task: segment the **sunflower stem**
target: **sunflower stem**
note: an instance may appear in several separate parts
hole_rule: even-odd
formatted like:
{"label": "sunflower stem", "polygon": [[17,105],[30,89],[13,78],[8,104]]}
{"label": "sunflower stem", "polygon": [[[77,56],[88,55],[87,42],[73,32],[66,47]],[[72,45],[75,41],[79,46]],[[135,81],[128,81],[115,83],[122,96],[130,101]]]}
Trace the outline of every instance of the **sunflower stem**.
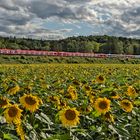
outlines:
{"label": "sunflower stem", "polygon": [[31,123],[34,128],[34,113],[31,113]]}
{"label": "sunflower stem", "polygon": [[72,136],[72,140],[74,140],[74,137],[71,130],[71,127],[69,127],[69,131],[70,139]]}
{"label": "sunflower stem", "polygon": [[71,129],[71,127],[69,127],[69,132],[70,138],[72,136]]}

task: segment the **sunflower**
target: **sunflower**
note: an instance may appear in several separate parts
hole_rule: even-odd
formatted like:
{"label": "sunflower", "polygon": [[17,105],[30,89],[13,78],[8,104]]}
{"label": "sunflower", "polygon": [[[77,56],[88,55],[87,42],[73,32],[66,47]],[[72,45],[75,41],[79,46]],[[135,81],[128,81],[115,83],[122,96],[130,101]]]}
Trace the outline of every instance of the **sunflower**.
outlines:
{"label": "sunflower", "polygon": [[120,97],[117,93],[116,91],[112,91],[110,95],[112,99],[119,99]]}
{"label": "sunflower", "polygon": [[78,111],[74,108],[72,108],[68,107],[64,109],[59,112],[59,118],[62,123],[63,126],[65,127],[69,127],[76,126],[79,122],[79,118],[80,112]]}
{"label": "sunflower", "polygon": [[73,85],[78,86],[82,85],[81,84],[78,80],[75,79],[72,81]]}
{"label": "sunflower", "polygon": [[71,92],[71,91],[75,90],[75,87],[74,87],[70,85],[67,90],[67,92]]}
{"label": "sunflower", "polygon": [[0,97],[0,108],[5,108],[9,106],[10,104],[8,99],[4,97]]}
{"label": "sunflower", "polygon": [[17,93],[20,89],[19,85],[15,85],[15,86],[8,89],[8,93],[11,95],[13,95]]}
{"label": "sunflower", "polygon": [[90,97],[91,96],[95,96],[96,92],[94,91],[86,91],[85,94],[86,92],[86,96]]}
{"label": "sunflower", "polygon": [[57,105],[60,105],[60,101],[59,96],[49,96],[48,98],[48,102],[51,102]]}
{"label": "sunflower", "polygon": [[110,110],[110,100],[106,98],[98,98],[95,102],[94,106],[97,111],[104,114]]}
{"label": "sunflower", "polygon": [[20,98],[20,102],[24,108],[30,111],[30,112],[34,112],[39,108],[40,102],[39,97],[35,96],[34,96],[31,94],[25,94],[21,97]]}
{"label": "sunflower", "polygon": [[68,98],[74,100],[78,99],[77,98],[77,94],[76,89],[72,86],[70,85],[67,90],[68,94],[69,92]]}
{"label": "sunflower", "polygon": [[60,89],[59,92],[60,94],[64,94],[65,90],[64,89]]}
{"label": "sunflower", "polygon": [[76,100],[77,98],[77,94],[76,90],[74,90],[70,92],[69,93],[70,96],[69,96],[71,100]]}
{"label": "sunflower", "polygon": [[104,118],[106,121],[114,123],[114,118],[112,114],[108,112],[105,114],[104,113]]}
{"label": "sunflower", "polygon": [[90,95],[89,98],[90,103],[93,104],[94,104],[95,100],[95,97],[92,95]]}
{"label": "sunflower", "polygon": [[130,101],[126,99],[125,99],[121,101],[120,100],[120,105],[124,111],[129,112],[131,112],[133,108],[133,106],[131,102],[132,101]]}
{"label": "sunflower", "polygon": [[86,113],[90,113],[91,112],[93,108],[89,105],[86,107]]}
{"label": "sunflower", "polygon": [[25,85],[24,90],[27,92],[31,92],[32,90],[32,85],[30,84],[26,86]]}
{"label": "sunflower", "polygon": [[135,98],[137,95],[135,88],[133,86],[129,86],[127,90],[127,95],[133,98]]}
{"label": "sunflower", "polygon": [[21,124],[17,124],[16,127],[16,131],[18,135],[19,135],[21,140],[25,140],[25,135],[22,127]]}
{"label": "sunflower", "polygon": [[1,87],[3,87],[5,89],[7,89],[8,88],[7,79],[3,81],[2,80]]}
{"label": "sunflower", "polygon": [[6,120],[8,123],[12,123],[12,122],[16,124],[20,124],[21,122],[21,114],[22,110],[19,108],[17,104],[13,104],[15,105],[11,105],[4,111],[4,115],[6,119]]}
{"label": "sunflower", "polygon": [[96,78],[96,82],[99,83],[104,83],[105,82],[105,78],[101,75],[98,75]]}
{"label": "sunflower", "polygon": [[67,104],[68,103],[64,100],[60,100],[60,105],[58,105],[57,109],[58,107],[58,111],[59,110],[63,108],[66,108]]}
{"label": "sunflower", "polygon": [[43,103],[42,99],[37,96],[35,97],[38,99],[39,103],[39,105],[42,105]]}
{"label": "sunflower", "polygon": [[89,92],[93,89],[89,86],[87,85],[84,85],[83,88],[84,91],[87,91]]}

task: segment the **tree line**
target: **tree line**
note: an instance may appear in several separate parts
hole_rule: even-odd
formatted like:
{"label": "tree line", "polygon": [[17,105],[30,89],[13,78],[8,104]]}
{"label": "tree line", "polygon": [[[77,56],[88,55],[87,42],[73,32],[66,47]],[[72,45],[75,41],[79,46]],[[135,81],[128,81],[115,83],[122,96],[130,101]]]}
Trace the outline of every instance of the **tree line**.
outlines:
{"label": "tree line", "polygon": [[0,37],[0,48],[14,49],[18,49],[37,50],[58,51],[73,52],[91,52],[98,53],[117,54],[140,54],[140,39],[128,38],[122,37],[118,37],[103,35],[105,36],[83,36],[73,37],[69,37],[65,39],[57,40],[41,40],[26,38],[6,37]]}

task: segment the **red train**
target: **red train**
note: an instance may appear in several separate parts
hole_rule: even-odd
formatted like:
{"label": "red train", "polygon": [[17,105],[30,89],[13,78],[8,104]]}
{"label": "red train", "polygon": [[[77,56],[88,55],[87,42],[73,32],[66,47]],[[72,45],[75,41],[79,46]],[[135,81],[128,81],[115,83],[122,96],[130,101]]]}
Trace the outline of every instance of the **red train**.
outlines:
{"label": "red train", "polygon": [[140,56],[138,55],[129,55],[115,54],[111,54],[95,53],[88,53],[72,52],[63,52],[47,51],[31,50],[22,50],[16,49],[18,50],[8,49],[0,49],[0,54],[15,55],[34,55],[49,56],[60,56],[65,57],[69,56],[76,57],[74,56],[83,57],[88,57],[103,58],[117,58],[115,57],[119,58],[117,57],[126,58],[140,58]]}

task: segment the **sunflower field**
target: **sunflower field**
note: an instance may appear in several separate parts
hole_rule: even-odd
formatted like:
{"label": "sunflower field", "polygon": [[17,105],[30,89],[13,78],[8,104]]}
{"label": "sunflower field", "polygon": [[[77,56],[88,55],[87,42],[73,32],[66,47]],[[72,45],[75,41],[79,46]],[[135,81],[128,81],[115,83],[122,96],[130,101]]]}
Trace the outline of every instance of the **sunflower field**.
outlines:
{"label": "sunflower field", "polygon": [[140,65],[128,65],[110,64],[106,65],[96,64],[31,64],[33,65],[26,64],[22,65],[0,65],[0,140],[139,140],[140,138]]}

